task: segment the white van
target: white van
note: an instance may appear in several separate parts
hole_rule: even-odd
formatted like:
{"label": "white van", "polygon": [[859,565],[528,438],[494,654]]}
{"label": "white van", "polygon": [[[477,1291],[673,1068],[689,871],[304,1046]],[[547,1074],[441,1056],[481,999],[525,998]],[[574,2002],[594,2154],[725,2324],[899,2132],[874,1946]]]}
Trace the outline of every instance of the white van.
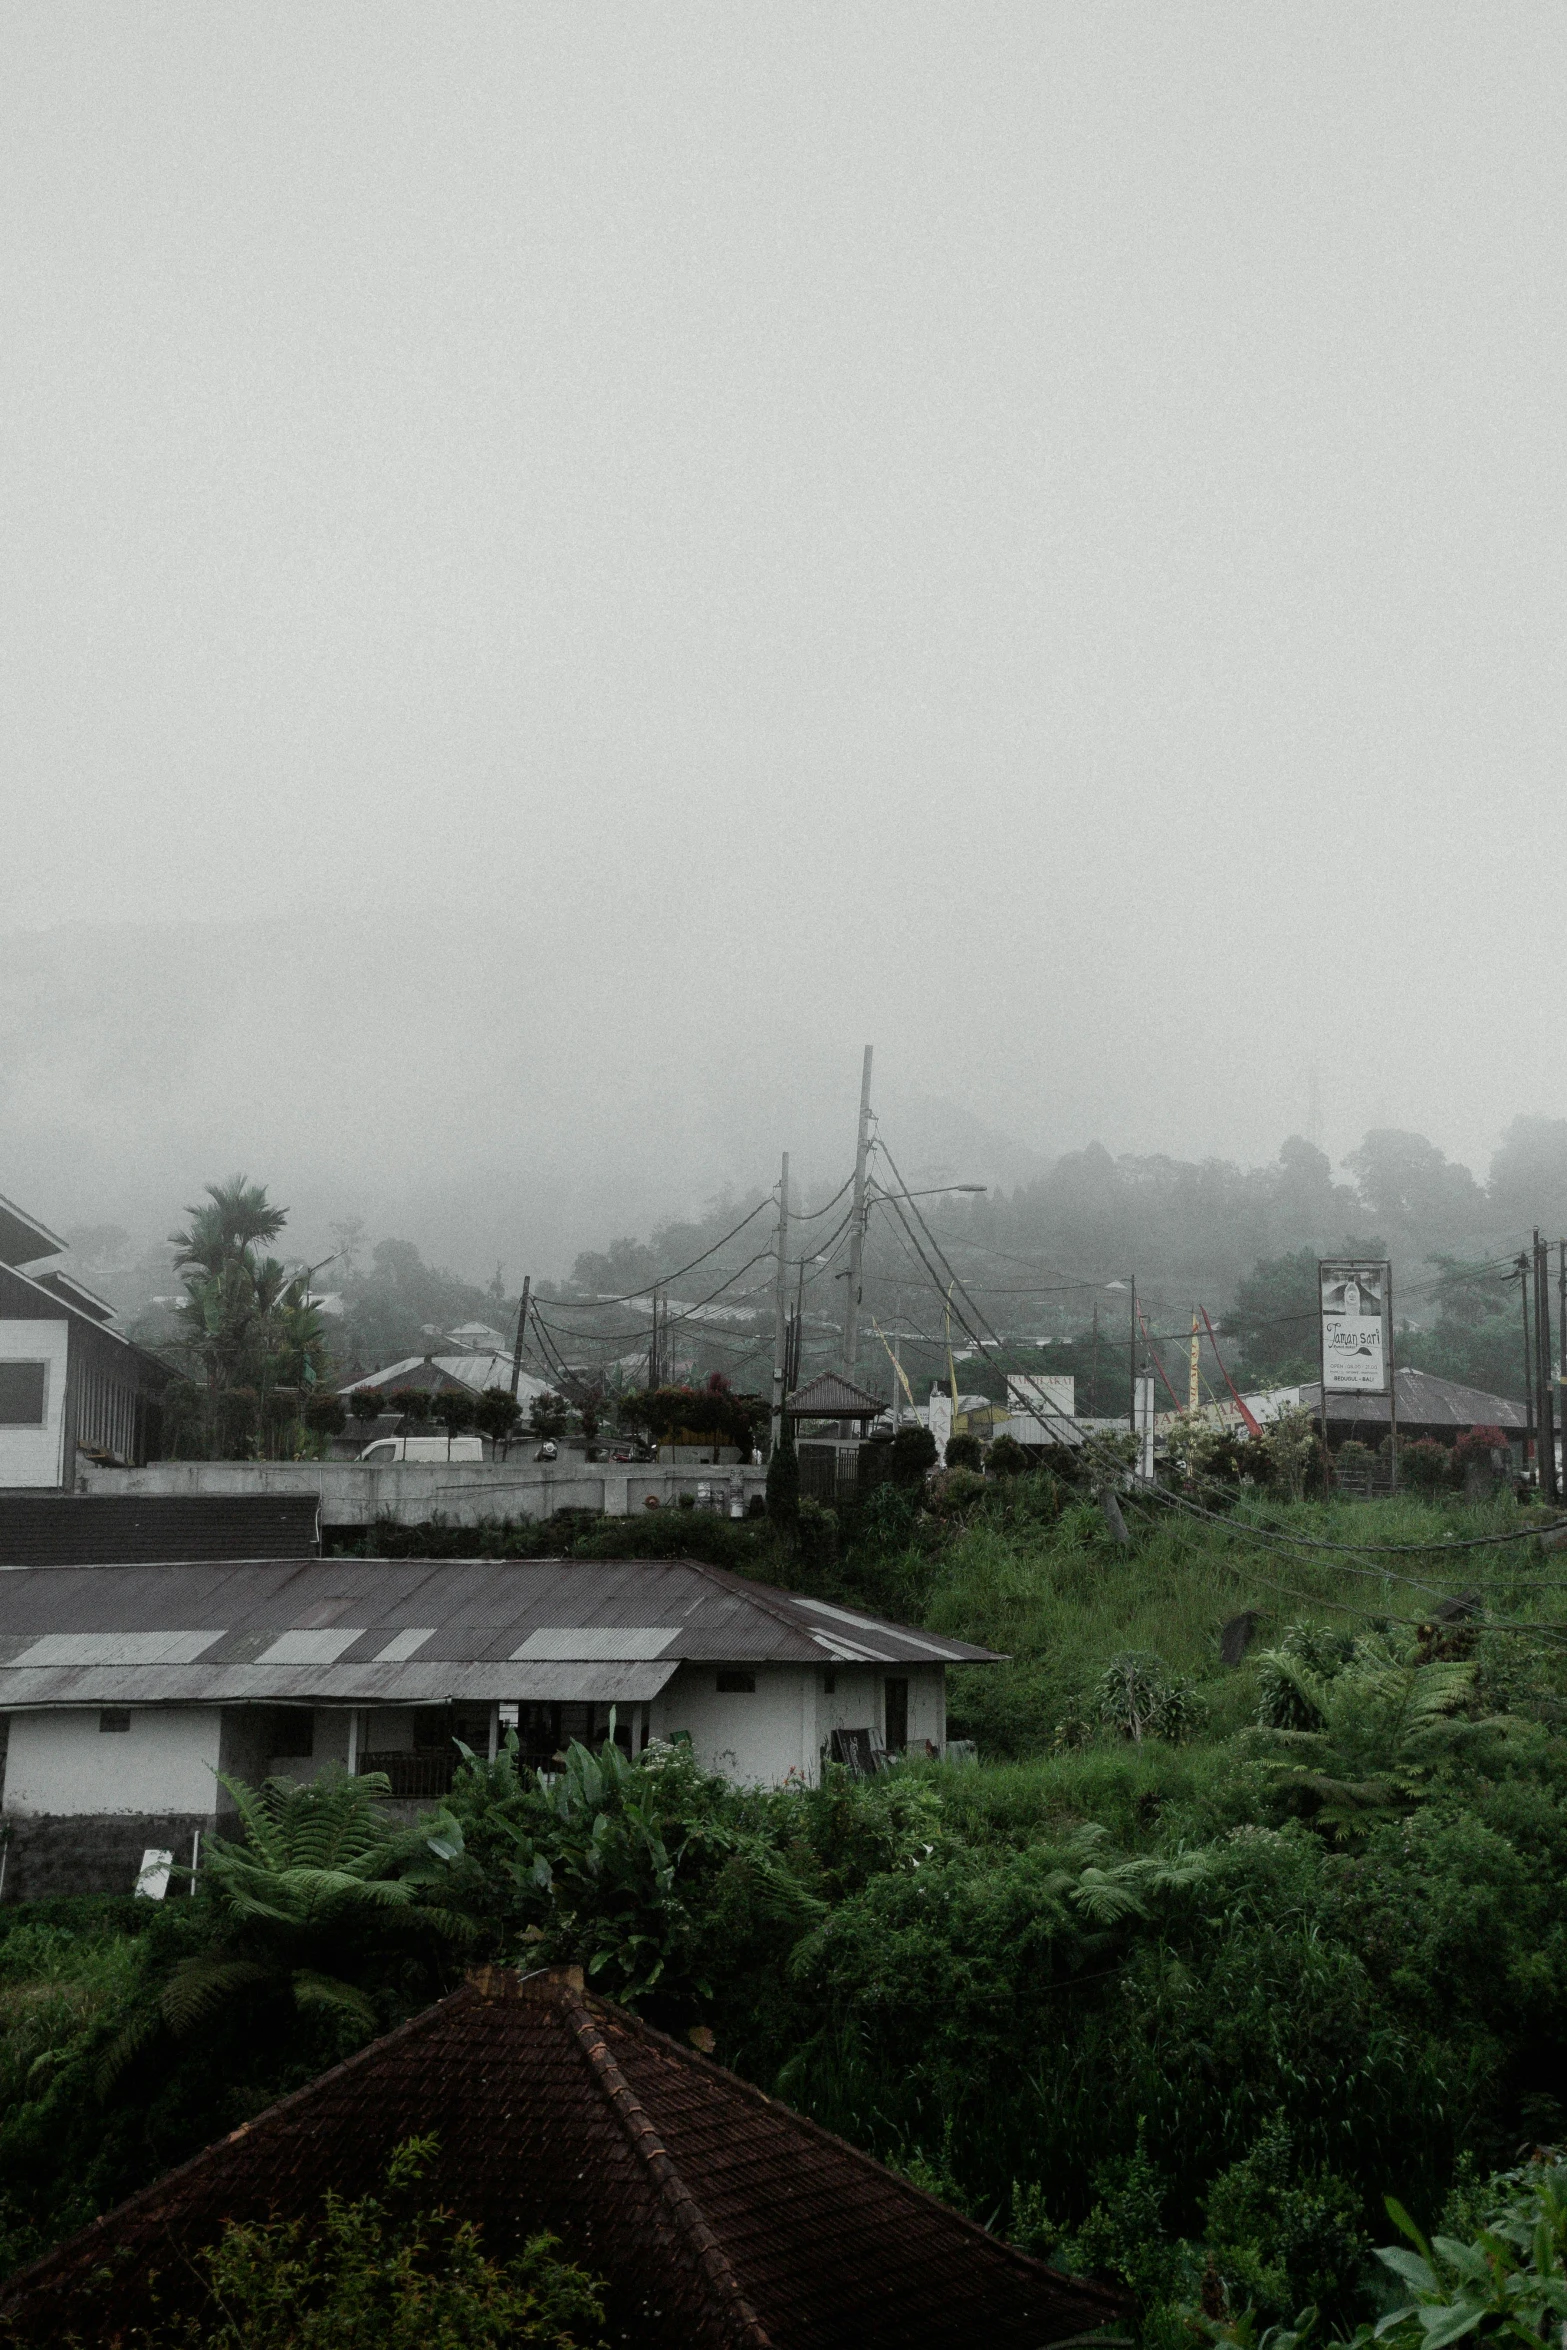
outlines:
{"label": "white van", "polygon": [[373,1441],[363,1449],[358,1458],[362,1462],[381,1464],[401,1462],[482,1462],[485,1457],[483,1439],[474,1435],[418,1435],[381,1438]]}

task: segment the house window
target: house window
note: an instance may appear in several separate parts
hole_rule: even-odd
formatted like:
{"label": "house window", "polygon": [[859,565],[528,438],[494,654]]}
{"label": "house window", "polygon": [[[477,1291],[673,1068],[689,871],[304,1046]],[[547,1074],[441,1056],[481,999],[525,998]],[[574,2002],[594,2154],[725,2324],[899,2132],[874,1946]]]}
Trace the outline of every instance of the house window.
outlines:
{"label": "house window", "polygon": [[834,1694],[836,1689],[836,1674],[832,1671],[823,1673],[822,1680],[824,1694]]}
{"label": "house window", "polygon": [[47,1362],[19,1360],[0,1362],[0,1427],[42,1427],[46,1424],[47,1380]]}
{"label": "house window", "polygon": [[100,1733],[118,1733],[129,1732],[131,1725],[131,1713],[129,1708],[106,1708],[100,1710],[98,1726]]}
{"label": "house window", "polygon": [[754,1671],[736,1671],[718,1672],[716,1679],[718,1693],[722,1694],[755,1693],[756,1679]]}
{"label": "house window", "polygon": [[889,1753],[902,1753],[908,1744],[908,1679],[901,1677],[888,1677],[884,1685],[885,1747]]}

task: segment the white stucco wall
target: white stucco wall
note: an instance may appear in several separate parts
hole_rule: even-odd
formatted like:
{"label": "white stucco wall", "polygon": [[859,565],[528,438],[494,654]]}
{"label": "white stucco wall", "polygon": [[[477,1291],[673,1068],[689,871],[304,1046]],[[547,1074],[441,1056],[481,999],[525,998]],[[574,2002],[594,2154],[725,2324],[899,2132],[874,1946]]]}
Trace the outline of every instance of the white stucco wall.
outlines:
{"label": "white stucco wall", "polygon": [[61,1816],[137,1812],[211,1814],[216,1809],[221,1715],[218,1708],[132,1707],[129,1731],[105,1732],[99,1729],[99,1708],[84,1708],[12,1713],[5,1776],[4,1810],[9,1814]]}
{"label": "white stucco wall", "polygon": [[687,1733],[701,1767],[745,1784],[779,1784],[791,1775],[814,1780],[817,1766],[817,1705],[819,1674],[797,1667],[756,1667],[754,1693],[718,1692],[718,1666],[684,1664],[651,1705],[650,1732],[657,1739]]}
{"label": "white stucco wall", "polygon": [[[652,1704],[649,1733],[657,1739],[687,1733],[701,1766],[744,1784],[780,1784],[792,1774],[814,1785],[820,1776],[821,1751],[833,1729],[869,1728],[878,1744],[885,1735],[884,1668],[838,1666],[830,1669],[757,1666],[755,1693],[720,1692],[717,1687],[718,1666],[684,1664]],[[900,1672],[908,1683],[908,1729],[910,1749],[918,1753],[927,1739],[941,1752],[945,1744],[944,1672],[940,1666],[909,1666]]]}
{"label": "white stucco wall", "polygon": [[28,1320],[0,1318],[0,1360],[44,1361],[48,1365],[45,1402],[46,1418],[43,1427],[0,1427],[0,1487],[55,1487],[61,1484],[69,1325],[65,1320]]}

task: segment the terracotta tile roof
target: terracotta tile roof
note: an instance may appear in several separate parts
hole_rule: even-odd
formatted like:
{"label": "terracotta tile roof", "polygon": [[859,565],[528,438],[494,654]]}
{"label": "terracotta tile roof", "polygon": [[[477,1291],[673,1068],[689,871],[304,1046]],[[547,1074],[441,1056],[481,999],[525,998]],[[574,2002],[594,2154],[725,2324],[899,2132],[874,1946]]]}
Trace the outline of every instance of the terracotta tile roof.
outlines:
{"label": "terracotta tile roof", "polygon": [[373,2188],[392,2146],[413,2133],[437,2132],[442,2147],[431,2186],[442,2202],[482,2223],[487,2248],[502,2254],[541,2227],[556,2229],[573,2255],[609,2280],[612,2334],[661,2350],[963,2350],[1036,2350],[1118,2320],[1125,2312],[1115,2294],[1062,2276],[999,2241],[717,2065],[584,1991],[575,1972],[528,1977],[487,1969],[457,1992],[171,2173],[0,2289],[0,2323],[31,2344],[63,2343],[72,2332],[106,2347],[147,2319],[150,2272],[166,2292],[192,2252],[215,2237],[224,2219],[307,2214],[329,2186],[354,2195]]}

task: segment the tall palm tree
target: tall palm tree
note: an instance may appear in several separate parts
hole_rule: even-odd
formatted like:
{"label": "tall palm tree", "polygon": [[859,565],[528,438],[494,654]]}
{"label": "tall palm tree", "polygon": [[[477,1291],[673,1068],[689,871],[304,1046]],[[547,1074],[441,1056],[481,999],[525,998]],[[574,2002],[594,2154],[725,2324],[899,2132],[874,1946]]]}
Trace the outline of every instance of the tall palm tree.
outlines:
{"label": "tall palm tree", "polygon": [[288,1211],[270,1203],[265,1187],[240,1174],[207,1188],[207,1202],[188,1209],[189,1226],[171,1237],[187,1293],[176,1311],[186,1351],[199,1371],[204,1390],[209,1450],[220,1449],[224,1414],[221,1398],[251,1388],[264,1400],[269,1391],[300,1389],[318,1382],[327,1371],[326,1331],[307,1297],[307,1276],[292,1273],[279,1259],[257,1251],[282,1231]]}
{"label": "tall palm tree", "polygon": [[227,1261],[248,1254],[258,1243],[274,1240],[285,1227],[289,1210],[270,1204],[264,1184],[252,1184],[244,1174],[235,1174],[228,1182],[207,1185],[207,1204],[187,1206],[190,1228],[168,1236],[178,1251],[175,1268],[181,1272],[198,1269],[215,1275]]}

